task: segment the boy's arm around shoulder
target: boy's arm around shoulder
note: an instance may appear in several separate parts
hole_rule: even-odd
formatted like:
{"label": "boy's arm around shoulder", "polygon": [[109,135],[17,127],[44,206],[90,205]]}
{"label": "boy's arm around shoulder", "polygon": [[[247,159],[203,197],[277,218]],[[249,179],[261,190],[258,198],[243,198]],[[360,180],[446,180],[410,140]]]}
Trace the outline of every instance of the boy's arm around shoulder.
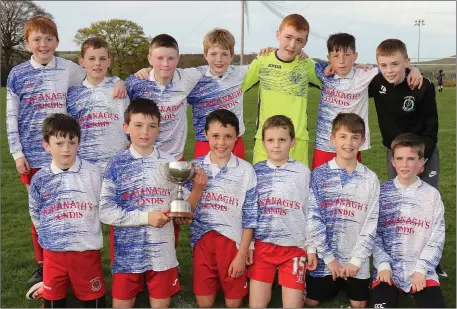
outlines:
{"label": "boy's arm around shoulder", "polygon": [[430,272],[434,272],[441,258],[444,245],[445,233],[444,206],[439,192],[436,192],[434,203],[434,208],[431,229],[432,229],[430,237],[422,251],[419,258],[417,262],[415,271],[421,273],[425,275]]}
{"label": "boy's arm around shoulder", "polygon": [[430,158],[436,146],[438,138],[438,114],[437,109],[435,87],[431,81],[426,78],[424,78],[423,86],[422,87],[425,91],[423,99],[423,105],[424,107],[422,116],[424,120],[423,126],[421,131],[420,136],[423,141],[425,145],[425,151],[424,155],[426,159]]}
{"label": "boy's arm around shoulder", "polygon": [[242,89],[243,93],[247,91],[259,82],[259,74],[261,62],[264,56],[257,56],[251,63],[244,77],[244,80],[242,85]]}
{"label": "boy's arm around shoulder", "polygon": [[370,180],[371,186],[368,201],[366,218],[362,228],[357,239],[356,245],[354,247],[351,253],[351,258],[350,263],[359,267],[361,266],[362,260],[369,257],[372,253],[375,242],[376,233],[379,215],[379,204],[380,186],[378,177],[373,173]]}
{"label": "boy's arm around shoulder", "polygon": [[106,169],[101,188],[99,210],[100,221],[105,224],[116,226],[133,226],[148,225],[148,212],[142,212],[137,209],[128,212],[123,209],[121,205],[122,201],[122,197],[120,195],[118,184],[116,164],[116,160],[111,160]]}

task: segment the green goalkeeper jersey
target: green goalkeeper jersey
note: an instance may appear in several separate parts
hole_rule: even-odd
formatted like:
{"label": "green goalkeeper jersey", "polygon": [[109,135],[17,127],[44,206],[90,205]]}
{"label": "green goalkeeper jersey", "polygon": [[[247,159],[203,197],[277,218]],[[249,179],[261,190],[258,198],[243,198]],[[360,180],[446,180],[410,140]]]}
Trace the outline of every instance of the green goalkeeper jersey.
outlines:
{"label": "green goalkeeper jersey", "polygon": [[279,60],[275,53],[271,53],[267,56],[259,56],[250,64],[249,69],[245,77],[242,88],[244,92],[248,90],[258,82],[260,82],[259,87],[258,113],[256,133],[255,138],[260,141],[262,137],[262,127],[266,119],[274,115],[284,115],[291,118],[295,129],[296,139],[305,141],[309,140],[309,136],[307,126],[307,105],[309,82],[321,88],[321,82],[317,77],[315,71],[315,63],[309,58],[301,61],[298,56],[292,61],[288,62]]}

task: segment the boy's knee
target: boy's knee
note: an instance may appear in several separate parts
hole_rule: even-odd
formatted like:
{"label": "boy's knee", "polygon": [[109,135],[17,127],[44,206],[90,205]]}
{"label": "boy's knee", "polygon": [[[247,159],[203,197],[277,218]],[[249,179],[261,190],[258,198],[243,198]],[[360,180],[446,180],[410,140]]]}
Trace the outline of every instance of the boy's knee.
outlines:
{"label": "boy's knee", "polygon": [[263,300],[256,299],[252,300],[250,298],[249,303],[249,307],[252,308],[266,308],[268,306],[268,302],[266,302]]}
{"label": "boy's knee", "polygon": [[351,306],[353,308],[365,308],[367,305],[367,301],[358,301],[350,300]]}
{"label": "boy's knee", "polygon": [[242,305],[243,299],[226,299],[226,306],[229,308],[240,308]]}
{"label": "boy's knee", "polygon": [[213,306],[215,302],[215,299],[212,297],[203,297],[199,296],[201,297],[197,297],[197,304],[199,308],[209,308]]}
{"label": "boy's knee", "polygon": [[319,305],[320,303],[319,301],[307,298],[305,300],[305,305],[308,307],[315,307]]}

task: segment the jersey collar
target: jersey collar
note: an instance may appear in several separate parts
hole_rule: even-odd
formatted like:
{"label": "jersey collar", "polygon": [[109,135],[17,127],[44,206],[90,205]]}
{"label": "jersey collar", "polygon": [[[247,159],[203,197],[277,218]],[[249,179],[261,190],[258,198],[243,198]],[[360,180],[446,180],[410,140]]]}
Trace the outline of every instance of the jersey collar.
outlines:
{"label": "jersey collar", "polygon": [[267,160],[266,164],[269,168],[276,169],[283,168],[287,165],[291,163],[294,163],[295,161],[295,160],[289,157],[288,161],[283,165],[279,167],[274,165],[269,159]]}
{"label": "jersey collar", "polygon": [[82,84],[86,87],[89,88],[94,88],[103,87],[108,81],[107,77],[105,77],[103,81],[99,84],[95,86],[88,82],[87,77],[86,78],[83,82]]}
{"label": "jersey collar", "polygon": [[354,68],[352,68],[351,72],[349,72],[346,76],[342,77],[335,73],[334,75],[334,79],[352,79],[354,77],[355,73],[356,72]]}
{"label": "jersey collar", "polygon": [[[238,159],[232,152],[231,155],[230,159],[227,163],[226,167],[237,167],[238,165]],[[203,164],[208,165],[213,165],[210,158],[210,152],[204,157]]]}
{"label": "jersey collar", "polygon": [[49,68],[50,67],[56,67],[56,60],[55,55],[48,64],[44,66],[36,61],[35,60],[32,54],[31,59],[31,64],[34,69],[42,68],[45,67]]}
{"label": "jersey collar", "polygon": [[157,159],[159,156],[158,152],[157,147],[154,147],[154,149],[152,153],[146,157],[145,157],[140,154],[134,149],[133,145],[130,145],[130,146],[129,150],[132,156],[136,159],[141,159],[148,158]]}
{"label": "jersey collar", "polygon": [[[336,162],[336,158],[333,158],[332,160],[328,162],[328,165],[330,169],[342,169],[346,170],[343,168],[339,167],[337,163]],[[359,172],[363,172],[365,170],[364,165],[357,161],[357,165],[355,171]]]}
{"label": "jersey collar", "polygon": [[398,176],[394,178],[394,184],[397,189],[416,189],[422,184],[422,180],[420,178],[416,176],[416,180],[414,183],[409,186],[405,186],[401,184],[398,180]]}
{"label": "jersey collar", "polygon": [[[77,156],[74,164],[67,170],[73,172],[78,172],[81,166],[82,162]],[[56,166],[54,162],[51,162],[51,167],[50,167],[53,174],[59,174],[65,171]]]}

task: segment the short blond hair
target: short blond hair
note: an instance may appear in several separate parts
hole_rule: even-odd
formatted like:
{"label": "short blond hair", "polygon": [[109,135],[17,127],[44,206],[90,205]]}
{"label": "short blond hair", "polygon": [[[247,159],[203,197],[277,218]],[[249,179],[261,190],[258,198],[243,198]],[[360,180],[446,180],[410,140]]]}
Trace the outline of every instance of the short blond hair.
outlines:
{"label": "short blond hair", "polygon": [[56,37],[57,41],[59,41],[58,33],[56,24],[53,20],[45,16],[34,16],[27,20],[27,21],[24,26],[24,37],[27,41],[32,32],[36,32],[39,31],[44,34],[50,35]]}
{"label": "short blond hair", "polygon": [[231,32],[225,29],[219,28],[215,28],[206,34],[203,41],[204,55],[206,55],[209,49],[213,45],[217,45],[221,48],[230,50],[231,56],[235,55],[234,54],[235,39]]}
{"label": "short blond hair", "polygon": [[381,56],[391,56],[395,54],[396,52],[400,52],[405,58],[408,58],[408,55],[406,46],[401,40],[397,39],[387,39],[385,40],[379,44],[376,50],[376,57]]}

